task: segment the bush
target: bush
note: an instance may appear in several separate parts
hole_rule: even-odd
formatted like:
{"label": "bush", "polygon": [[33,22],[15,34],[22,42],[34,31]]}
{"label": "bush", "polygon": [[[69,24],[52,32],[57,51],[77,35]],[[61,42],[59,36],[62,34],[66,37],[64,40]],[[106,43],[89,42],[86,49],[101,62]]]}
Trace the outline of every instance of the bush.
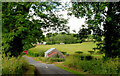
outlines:
{"label": "bush", "polygon": [[60,52],[64,55],[66,55],[67,52]]}
{"label": "bush", "polygon": [[78,54],[72,56],[74,57],[81,60],[92,60],[93,58],[93,56],[89,55],[76,55]]}
{"label": "bush", "polygon": [[59,58],[49,58],[49,61],[52,62],[60,62],[65,61],[65,59]]}
{"label": "bush", "polygon": [[87,51],[91,54],[93,54],[95,52],[93,51]]}
{"label": "bush", "polygon": [[63,34],[58,34],[58,35],[50,37],[51,38],[46,38],[47,44],[54,44],[63,43],[67,44],[76,43],[76,38],[71,35]]}
{"label": "bush", "polygon": [[57,53],[54,58],[59,58],[59,55]]}
{"label": "bush", "polygon": [[92,60],[94,58],[91,56],[86,56],[85,59],[88,60]]}
{"label": "bush", "polygon": [[2,61],[2,72],[3,76],[5,74],[23,74],[23,71],[24,73],[29,65],[27,61],[23,58],[19,57],[17,58],[13,57],[9,58],[11,57],[7,57],[3,56]]}
{"label": "bush", "polygon": [[67,57],[67,58],[64,64],[70,67],[73,67],[77,69],[81,69],[86,72],[86,71],[92,74],[120,74],[120,61],[117,60],[119,59],[110,59],[106,61],[101,60],[103,59],[97,60],[94,59],[90,60],[81,60],[80,58],[85,56],[75,56],[77,57],[72,56],[71,57]]}
{"label": "bush", "polygon": [[43,53],[46,51],[40,51],[38,52],[40,57],[44,57],[45,54]]}
{"label": "bush", "polygon": [[93,49],[95,52],[97,48],[93,48]]}
{"label": "bush", "polygon": [[48,44],[46,45],[51,45],[53,43],[51,42],[47,42],[49,41],[45,42]]}
{"label": "bush", "polygon": [[66,54],[66,56],[70,56],[70,54]]}
{"label": "bush", "polygon": [[65,59],[59,58],[46,58],[41,60],[44,62],[61,62],[65,61]]}
{"label": "bush", "polygon": [[80,54],[84,52],[80,51],[76,51],[75,53],[76,53]]}
{"label": "bush", "polygon": [[35,52],[31,51],[28,51],[28,55],[35,57],[41,56],[39,57],[44,57],[44,51]]}
{"label": "bush", "polygon": [[45,62],[49,61],[49,58],[46,58],[42,59],[43,62]]}
{"label": "bush", "polygon": [[35,57],[38,57],[39,55],[39,53],[28,51],[28,55]]}

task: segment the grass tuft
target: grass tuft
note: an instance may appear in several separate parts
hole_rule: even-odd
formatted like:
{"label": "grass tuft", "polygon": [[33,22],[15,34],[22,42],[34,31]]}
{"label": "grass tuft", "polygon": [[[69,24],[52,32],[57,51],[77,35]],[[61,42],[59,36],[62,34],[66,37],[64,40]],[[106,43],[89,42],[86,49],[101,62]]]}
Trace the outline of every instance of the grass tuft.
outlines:
{"label": "grass tuft", "polygon": [[26,62],[25,58],[20,57],[20,56],[16,58],[17,57],[5,57],[3,54],[2,63],[2,74],[21,74],[22,75],[26,70],[29,65],[27,61]]}

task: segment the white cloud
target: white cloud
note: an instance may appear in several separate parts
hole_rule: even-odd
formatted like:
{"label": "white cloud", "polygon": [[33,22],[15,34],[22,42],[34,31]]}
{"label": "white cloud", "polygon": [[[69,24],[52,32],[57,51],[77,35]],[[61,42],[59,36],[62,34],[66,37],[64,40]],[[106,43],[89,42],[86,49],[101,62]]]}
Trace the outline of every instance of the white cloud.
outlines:
{"label": "white cloud", "polygon": [[70,33],[75,33],[71,30],[76,30],[77,33],[81,27],[81,25],[84,25],[85,23],[85,18],[77,18],[72,15],[73,16],[69,16],[67,15],[68,11],[66,10],[62,11],[64,10],[59,10],[61,11],[57,13],[59,14],[63,14],[63,18],[68,19],[69,18],[67,26],[71,27],[70,28]]}
{"label": "white cloud", "polygon": [[75,17],[71,17],[69,20],[67,25],[70,26],[70,33],[74,33],[73,32],[72,30],[76,30],[77,33],[81,27],[81,25],[82,25],[86,24],[83,22],[85,22],[85,18],[83,18],[79,19]]}
{"label": "white cloud", "polygon": [[[81,18],[79,19],[73,16],[69,16],[67,15],[68,11],[66,10],[61,10],[63,9],[59,10],[60,11],[56,13],[58,14],[62,14],[63,16],[63,18],[68,19],[69,17],[68,24],[65,24],[70,27],[70,33],[74,33],[73,30],[76,30],[77,33],[81,27],[81,25],[84,25],[85,23],[85,18]],[[69,1],[63,0],[62,5],[65,6],[65,2],[69,2],[70,0]],[[37,19],[41,19],[39,17],[35,16],[32,18]],[[32,9],[30,14],[32,15],[34,12]],[[72,6],[70,2],[69,6],[70,4],[70,8]],[[47,33],[42,33],[45,35]],[[45,11],[44,13],[46,13]],[[60,7],[61,7],[61,6],[60,5]]]}

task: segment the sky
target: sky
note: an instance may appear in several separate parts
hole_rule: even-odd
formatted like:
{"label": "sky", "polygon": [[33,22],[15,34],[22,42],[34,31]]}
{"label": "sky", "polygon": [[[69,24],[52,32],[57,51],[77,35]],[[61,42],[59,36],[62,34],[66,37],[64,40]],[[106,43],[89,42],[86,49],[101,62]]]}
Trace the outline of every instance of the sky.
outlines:
{"label": "sky", "polygon": [[[73,16],[69,16],[67,15],[68,11],[66,10],[62,11],[64,10],[59,10],[61,11],[57,13],[59,14],[63,14],[63,18],[67,19],[68,18],[69,18],[68,23],[66,25],[70,27],[70,33],[74,33],[73,30],[77,31],[75,32],[77,33],[81,27],[81,25],[84,25],[85,23],[85,18],[77,18],[72,15]],[[61,3],[64,7],[65,3],[65,2],[69,2],[70,0],[65,1],[67,0],[62,0],[62,3]],[[69,5],[70,8],[72,6],[70,2]]]}
{"label": "sky", "polygon": [[58,13],[63,14],[63,18],[67,19],[68,18],[69,18],[68,23],[66,25],[70,27],[70,33],[74,33],[73,30],[76,30],[76,34],[78,32],[81,27],[81,25],[84,25],[85,23],[85,18],[77,18],[72,15],[73,16],[67,16],[67,13],[69,12],[65,11],[61,11]]}
{"label": "sky", "polygon": [[[70,33],[74,33],[73,30],[77,31],[75,32],[77,33],[81,27],[81,25],[84,25],[85,23],[85,18],[77,18],[73,16],[75,15],[69,16],[67,15],[68,11],[66,10],[63,11],[61,8],[57,14],[62,14],[63,16],[63,18],[68,19],[69,17],[68,23],[66,25],[70,27]],[[62,5],[64,6],[65,5],[65,1],[66,0],[62,1]],[[39,17],[35,17],[35,19],[39,19]],[[32,9],[32,14],[34,12]],[[42,33],[45,35],[46,35],[46,33]],[[69,4],[70,6],[71,8],[71,4]],[[62,7],[61,5],[60,7]],[[68,2],[69,2],[69,1],[68,0]]]}

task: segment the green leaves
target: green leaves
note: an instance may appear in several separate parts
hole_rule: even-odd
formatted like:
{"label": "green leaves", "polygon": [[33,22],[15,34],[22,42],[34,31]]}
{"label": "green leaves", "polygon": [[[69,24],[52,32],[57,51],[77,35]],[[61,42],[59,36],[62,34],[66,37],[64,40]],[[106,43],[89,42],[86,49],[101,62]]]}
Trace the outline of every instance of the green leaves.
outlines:
{"label": "green leaves", "polygon": [[76,39],[71,35],[67,35],[67,34],[63,32],[64,33],[58,34],[54,34],[48,33],[46,39],[47,43],[51,43],[54,44],[54,43],[58,44],[63,43],[68,44],[77,42],[76,41]]}
{"label": "green leaves", "polygon": [[[117,51],[120,49],[120,47],[116,44],[119,44],[120,43],[119,41],[120,37],[119,34],[120,36],[120,31],[118,30],[119,28],[120,20],[119,22],[120,18],[119,15],[120,13],[118,14],[115,14],[119,11],[120,12],[120,9],[119,4],[120,6],[119,2],[86,2],[88,3],[82,2],[73,2],[72,5],[72,14],[79,18],[80,16],[81,18],[85,16],[86,18],[86,22],[88,25],[89,29],[93,30],[93,34],[95,34],[98,40],[101,41],[100,38],[103,34],[105,36],[104,45],[103,49],[105,50],[106,57],[113,57],[120,56],[120,52]],[[101,31],[101,26],[105,27],[104,28],[104,33],[103,31],[102,29]]]}
{"label": "green leaves", "polygon": [[113,19],[111,17],[107,16],[106,20],[108,21],[106,22],[109,22]]}
{"label": "green leaves", "polygon": [[101,4],[100,6],[100,10],[104,10],[106,6],[105,4]]}
{"label": "green leaves", "polygon": [[[2,18],[3,19],[2,23],[3,27],[2,26],[3,31],[2,31],[4,35],[3,36],[3,48],[5,52],[5,53],[10,52],[11,52],[11,55],[16,56],[20,54],[23,50],[28,49],[32,47],[32,44],[34,44],[38,41],[40,41],[44,38],[43,33],[41,29],[42,28],[50,28],[52,27],[57,30],[60,30],[55,28],[63,28],[63,27],[67,21],[68,20],[66,20],[62,18],[57,16],[56,13],[54,13],[59,5],[60,5],[60,3],[54,2],[38,2],[40,3],[34,2],[36,3],[28,2],[23,2],[17,3],[19,2],[9,3],[6,2],[2,4],[3,10],[2,8],[3,13]],[[29,15],[31,7],[32,8],[34,12],[33,13],[31,16],[30,13]],[[35,16],[39,17],[39,19],[34,19]],[[32,21],[29,20],[31,17]],[[42,36],[42,39],[39,37]]]}

